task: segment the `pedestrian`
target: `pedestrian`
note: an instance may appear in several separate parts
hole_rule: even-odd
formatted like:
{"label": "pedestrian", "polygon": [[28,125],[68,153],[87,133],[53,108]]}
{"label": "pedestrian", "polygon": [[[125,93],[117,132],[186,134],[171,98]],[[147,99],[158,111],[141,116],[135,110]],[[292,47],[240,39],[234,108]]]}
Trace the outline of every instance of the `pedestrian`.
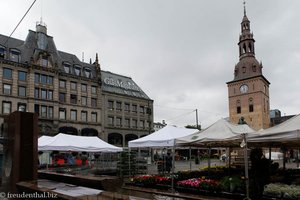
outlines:
{"label": "pedestrian", "polygon": [[170,173],[172,166],[172,157],[170,152],[168,152],[165,160],[166,164],[166,172],[169,173]]}

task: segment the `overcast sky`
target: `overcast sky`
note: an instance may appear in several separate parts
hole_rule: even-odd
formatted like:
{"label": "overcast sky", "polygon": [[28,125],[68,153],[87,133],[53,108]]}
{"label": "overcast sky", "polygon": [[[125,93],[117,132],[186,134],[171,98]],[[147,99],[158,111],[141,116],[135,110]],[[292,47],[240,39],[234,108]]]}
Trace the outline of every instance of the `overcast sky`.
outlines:
{"label": "overcast sky", "polygon": [[[74,54],[81,59],[84,51],[84,61],[89,62],[90,58],[95,59],[95,54],[98,53],[102,70],[109,71],[131,77],[154,102],[154,121],[159,122],[166,119],[166,123],[181,126],[196,123],[196,115],[194,110],[198,108],[199,123],[205,128],[220,118],[228,117],[228,96],[226,82],[233,80],[234,67],[238,60],[238,41],[243,13],[243,0],[87,0],[38,0],[15,32],[12,37],[25,40],[29,29],[35,30],[35,24],[42,17],[48,28],[48,35],[53,36],[57,49]],[[280,109],[283,115],[300,114],[300,27],[298,21],[300,17],[300,0],[248,0],[246,4],[247,15],[251,23],[251,29],[254,34],[256,55],[257,60],[263,63],[263,74],[270,82],[270,109]],[[1,19],[0,34],[9,35],[34,0],[0,0],[1,10],[0,15]]]}

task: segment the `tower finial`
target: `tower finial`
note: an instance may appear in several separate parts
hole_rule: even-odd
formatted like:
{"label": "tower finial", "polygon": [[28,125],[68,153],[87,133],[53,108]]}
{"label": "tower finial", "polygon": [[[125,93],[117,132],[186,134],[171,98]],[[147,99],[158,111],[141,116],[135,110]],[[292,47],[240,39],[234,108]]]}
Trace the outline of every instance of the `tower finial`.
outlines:
{"label": "tower finial", "polygon": [[246,1],[245,0],[243,1],[244,7],[244,14],[246,17],[246,5],[245,7]]}

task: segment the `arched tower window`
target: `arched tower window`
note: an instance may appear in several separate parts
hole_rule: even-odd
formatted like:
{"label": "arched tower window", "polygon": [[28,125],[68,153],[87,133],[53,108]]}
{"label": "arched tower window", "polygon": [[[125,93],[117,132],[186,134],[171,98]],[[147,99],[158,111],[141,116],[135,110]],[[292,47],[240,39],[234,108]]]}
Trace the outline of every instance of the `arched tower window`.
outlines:
{"label": "arched tower window", "polygon": [[251,98],[249,98],[249,103],[248,101],[249,105],[249,112],[253,112],[254,110],[253,99]]}
{"label": "arched tower window", "polygon": [[248,46],[249,48],[249,52],[253,52],[251,43],[250,42]]}
{"label": "arched tower window", "polygon": [[247,45],[243,44],[243,49],[242,53],[246,53],[246,46]]}
{"label": "arched tower window", "polygon": [[241,104],[240,100],[237,100],[236,105],[237,114],[240,114],[241,112]]}

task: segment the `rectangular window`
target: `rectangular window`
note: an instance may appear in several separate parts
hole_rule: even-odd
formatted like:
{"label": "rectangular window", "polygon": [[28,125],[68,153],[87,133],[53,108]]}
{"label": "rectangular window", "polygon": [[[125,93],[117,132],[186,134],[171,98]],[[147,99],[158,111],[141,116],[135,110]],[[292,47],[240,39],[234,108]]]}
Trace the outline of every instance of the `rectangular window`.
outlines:
{"label": "rectangular window", "polygon": [[97,112],[92,112],[91,114],[91,118],[92,122],[96,123],[97,121]]}
{"label": "rectangular window", "polygon": [[119,117],[117,117],[116,120],[116,126],[121,127],[122,121],[123,120]]}
{"label": "rectangular window", "polygon": [[97,94],[97,87],[95,86],[91,86],[91,93],[93,94]]}
{"label": "rectangular window", "polygon": [[41,80],[40,80],[42,84],[47,84],[47,76],[45,75],[40,75]]}
{"label": "rectangular window", "polygon": [[66,120],[66,109],[62,108],[60,108],[59,111],[59,119],[64,120]]}
{"label": "rectangular window", "polygon": [[41,66],[46,67],[48,67],[48,61],[47,57],[42,57],[44,58],[41,58],[40,62]]}
{"label": "rectangular window", "polygon": [[39,106],[40,105],[36,104],[34,106],[34,112],[38,114],[39,114]]}
{"label": "rectangular window", "polygon": [[36,73],[35,74],[35,80],[34,78],[35,83],[39,83],[40,81],[40,74]]}
{"label": "rectangular window", "polygon": [[11,85],[7,84],[3,84],[3,94],[10,95],[11,95]]}
{"label": "rectangular window", "polygon": [[76,121],[77,119],[77,110],[73,110],[69,111],[71,112],[71,117],[70,115],[71,119],[72,120]]}
{"label": "rectangular window", "polygon": [[53,85],[53,76],[48,76],[47,81],[49,85]]}
{"label": "rectangular window", "polygon": [[46,118],[47,118],[47,106],[41,106],[41,117]]}
{"label": "rectangular window", "polygon": [[47,99],[47,90],[43,89],[41,89],[41,98],[43,99]]}
{"label": "rectangular window", "polygon": [[18,71],[18,80],[21,81],[26,81],[27,75],[27,73],[22,71]]}
{"label": "rectangular window", "polygon": [[3,68],[3,77],[7,79],[12,79],[12,69],[7,68]]}
{"label": "rectangular window", "polygon": [[35,98],[39,98],[39,88],[35,88],[35,93],[34,94]]}
{"label": "rectangular window", "polygon": [[52,90],[48,90],[48,100],[53,100],[53,91]]}
{"label": "rectangular window", "polygon": [[87,111],[81,111],[81,121],[87,122]]}
{"label": "rectangular window", "polygon": [[132,105],[132,112],[138,113],[137,112],[137,105]]}
{"label": "rectangular window", "polygon": [[23,97],[27,96],[26,95],[26,87],[20,86],[18,88],[18,96]]}
{"label": "rectangular window", "polygon": [[145,113],[145,107],[144,106],[140,106],[140,113],[143,114]]}
{"label": "rectangular window", "polygon": [[110,101],[109,99],[108,104],[108,108],[109,110],[113,110],[114,108],[114,101]]}
{"label": "rectangular window", "polygon": [[83,92],[87,92],[87,85],[85,84],[81,84],[81,91]]}
{"label": "rectangular window", "polygon": [[77,91],[77,83],[75,82],[71,82],[71,90]]}
{"label": "rectangular window", "polygon": [[137,121],[138,120],[134,119],[132,121],[132,128],[137,128]]}
{"label": "rectangular window", "polygon": [[77,95],[71,94],[70,97],[70,103],[75,104],[77,104]]}
{"label": "rectangular window", "polygon": [[140,128],[144,129],[145,127],[145,122],[141,120],[140,123]]}
{"label": "rectangular window", "polygon": [[51,119],[53,118],[53,108],[51,105],[48,109],[48,118]]}
{"label": "rectangular window", "polygon": [[82,105],[86,106],[87,104],[87,97],[82,96],[81,99],[81,105]]}
{"label": "rectangular window", "polygon": [[122,103],[120,102],[116,102],[116,110],[121,111],[122,109]]}
{"label": "rectangular window", "polygon": [[91,106],[94,108],[98,107],[97,106],[97,99],[93,98],[91,98]]}
{"label": "rectangular window", "polygon": [[66,94],[64,93],[59,93],[59,101],[63,103],[66,102]]}
{"label": "rectangular window", "polygon": [[114,124],[114,117],[110,117],[109,115],[108,120],[108,125],[113,126]]}
{"label": "rectangular window", "polygon": [[125,103],[124,108],[125,111],[128,112],[130,111],[130,104],[129,103]]}
{"label": "rectangular window", "polygon": [[10,114],[11,112],[11,102],[9,102],[3,101],[2,104],[2,113],[5,114]]}
{"label": "rectangular window", "polygon": [[59,87],[62,88],[66,88],[66,81],[64,80],[59,80]]}
{"label": "rectangular window", "polygon": [[128,128],[130,125],[130,119],[126,118],[124,121],[124,126]]}

